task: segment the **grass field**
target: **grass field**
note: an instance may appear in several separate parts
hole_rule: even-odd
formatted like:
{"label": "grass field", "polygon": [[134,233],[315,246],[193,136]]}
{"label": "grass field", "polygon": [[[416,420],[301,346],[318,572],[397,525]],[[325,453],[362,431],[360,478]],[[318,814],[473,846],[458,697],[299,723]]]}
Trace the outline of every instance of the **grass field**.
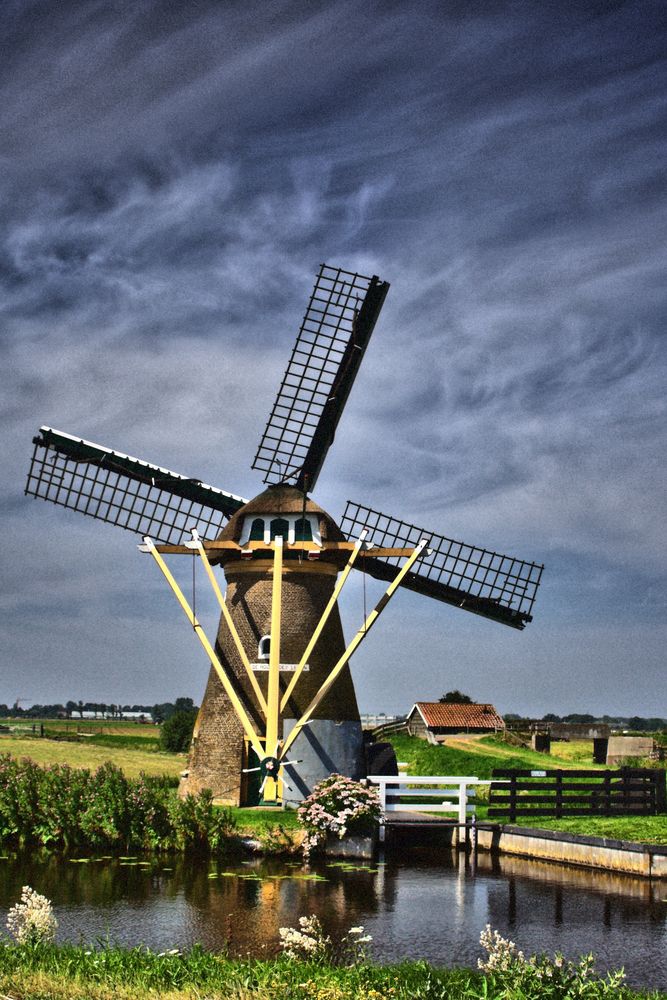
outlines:
{"label": "grass field", "polygon": [[298,830],[299,826],[296,809],[284,809],[231,808],[231,814],[237,825],[240,832],[258,835],[265,833],[279,825],[288,830]]}
{"label": "grass field", "polygon": [[149,748],[145,750],[132,746],[123,745],[125,739],[121,734],[115,742],[109,733],[110,745],[97,745],[94,741],[77,742],[59,741],[43,738],[0,736],[0,753],[7,753],[15,757],[29,758],[42,766],[57,764],[66,764],[76,768],[87,768],[94,770],[107,761],[121,768],[128,778],[137,778],[141,772],[151,775],[168,775],[176,778],[185,767],[186,755],[165,753]]}
{"label": "grass field", "polygon": [[494,768],[536,769],[555,768],[588,768],[601,767],[592,763],[592,743],[585,741],[552,743],[552,754],[546,755],[506,743],[501,738],[493,736],[482,736],[452,737],[443,744],[436,746],[416,737],[399,734],[391,737],[398,759],[409,763],[409,770],[415,774],[474,775],[480,778],[490,778]]}
{"label": "grass field", "polygon": [[659,845],[667,845],[667,815],[649,816],[606,817],[601,816],[581,817],[574,817],[559,819],[548,817],[531,818],[524,816],[518,817],[511,825],[543,829],[564,831],[569,833],[597,837],[602,837],[640,843],[647,843]]}

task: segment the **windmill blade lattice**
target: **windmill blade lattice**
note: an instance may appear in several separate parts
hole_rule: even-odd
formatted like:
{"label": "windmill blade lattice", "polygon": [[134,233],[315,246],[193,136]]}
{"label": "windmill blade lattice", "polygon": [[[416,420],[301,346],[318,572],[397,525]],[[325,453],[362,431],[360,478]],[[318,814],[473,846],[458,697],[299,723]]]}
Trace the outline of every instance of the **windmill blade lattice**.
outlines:
{"label": "windmill blade lattice", "polygon": [[37,497],[142,535],[148,534],[164,544],[178,544],[187,530],[195,526],[203,538],[214,538],[227,519],[246,503],[244,499],[193,479],[73,436],[43,426],[33,441],[34,449],[25,490],[25,494]]}
{"label": "windmill blade lattice", "polygon": [[[406,588],[521,630],[532,620],[532,609],[544,566],[511,557],[435,534],[396,518],[383,514],[368,507],[348,501],[340,526],[349,539],[357,537],[363,528],[369,530],[369,541],[378,546],[397,547],[414,545],[424,536],[429,537],[430,554],[423,557],[419,564],[419,570],[408,575],[401,584]],[[372,548],[357,567],[382,580],[392,580],[399,560],[372,557]]]}
{"label": "windmill blade lattice", "polygon": [[318,477],[389,287],[388,283],[322,264],[291,357],[252,466],[264,473],[264,482],[268,484],[289,483],[307,492],[312,491]]}

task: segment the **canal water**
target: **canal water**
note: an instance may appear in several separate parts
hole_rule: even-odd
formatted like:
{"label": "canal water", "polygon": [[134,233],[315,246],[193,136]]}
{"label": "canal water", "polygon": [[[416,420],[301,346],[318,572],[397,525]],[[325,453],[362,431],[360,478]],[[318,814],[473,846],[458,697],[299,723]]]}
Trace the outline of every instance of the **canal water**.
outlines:
{"label": "canal water", "polygon": [[317,914],[333,938],[360,924],[373,938],[371,957],[382,963],[421,958],[439,966],[475,966],[480,955],[479,934],[487,923],[511,939],[527,954],[559,950],[571,959],[592,950],[600,972],[624,966],[630,986],[667,989],[667,885],[627,876],[480,854],[475,865],[453,852],[414,849],[402,856],[392,851],[374,863],[333,862],[308,868],[297,862],[237,859],[233,862],[197,862],[180,858],[109,858],[64,860],[53,857],[7,857],[0,860],[0,919],[3,929],[8,908],[19,899],[22,885],[29,885],[52,900],[59,923],[58,940],[96,944],[99,939],[128,946],[143,944],[153,950],[186,949],[198,942],[208,949],[255,956],[276,954],[279,926],[296,926],[299,916]]}

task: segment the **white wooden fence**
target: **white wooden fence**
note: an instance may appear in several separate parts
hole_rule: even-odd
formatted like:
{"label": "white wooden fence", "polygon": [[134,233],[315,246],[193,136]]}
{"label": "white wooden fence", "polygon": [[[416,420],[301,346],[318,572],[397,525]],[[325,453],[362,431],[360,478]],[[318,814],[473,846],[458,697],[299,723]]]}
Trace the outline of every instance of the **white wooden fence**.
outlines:
{"label": "white wooden fence", "polygon": [[397,775],[368,775],[368,781],[378,786],[382,812],[380,823],[380,841],[384,840],[384,830],[387,813],[395,812],[408,813],[449,813],[456,817],[459,825],[464,826],[470,816],[475,814],[474,796],[477,786],[491,784],[489,780],[480,779],[475,776],[421,776],[401,774]]}

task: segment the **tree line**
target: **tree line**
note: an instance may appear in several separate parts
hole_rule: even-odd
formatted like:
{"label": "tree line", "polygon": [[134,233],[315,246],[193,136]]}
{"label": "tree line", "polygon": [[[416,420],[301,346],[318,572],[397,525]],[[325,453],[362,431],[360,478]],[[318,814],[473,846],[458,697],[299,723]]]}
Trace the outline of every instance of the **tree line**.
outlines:
{"label": "tree line", "polygon": [[192,713],[198,710],[191,697],[179,697],[173,702],[156,703],[152,705],[141,704],[98,703],[69,700],[65,703],[43,704],[36,703],[27,708],[22,708],[17,702],[12,706],[0,703],[0,717],[15,717],[49,719],[68,718],[84,718],[84,714],[93,714],[93,718],[112,719],[122,719],[128,713],[141,715],[157,724],[161,724],[178,712]]}

